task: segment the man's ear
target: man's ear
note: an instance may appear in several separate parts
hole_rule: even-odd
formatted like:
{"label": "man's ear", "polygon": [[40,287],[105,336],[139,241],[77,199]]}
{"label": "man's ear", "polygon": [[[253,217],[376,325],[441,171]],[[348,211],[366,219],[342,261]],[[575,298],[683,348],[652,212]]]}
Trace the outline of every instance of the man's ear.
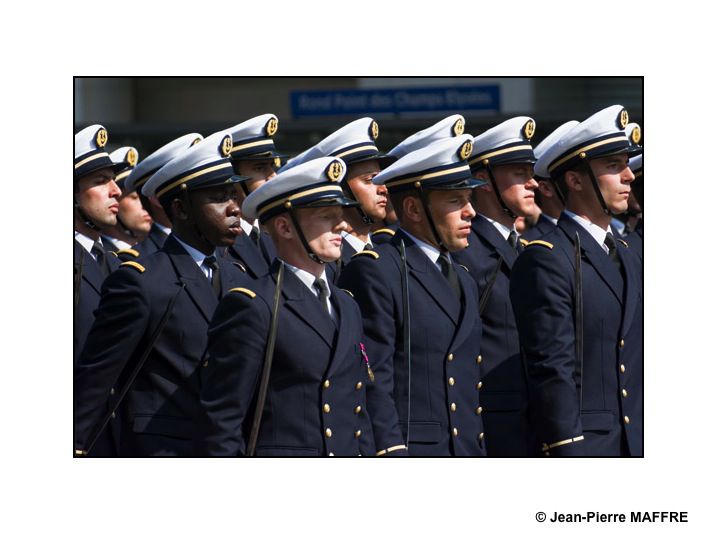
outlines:
{"label": "man's ear", "polygon": [[565,172],[564,178],[569,191],[573,191],[578,192],[582,191],[582,181],[583,175],[576,171],[570,170]]}
{"label": "man's ear", "polygon": [[294,228],[291,221],[289,215],[285,214],[281,214],[274,219],[271,225],[279,238],[289,239],[293,238],[294,234]]}
{"label": "man's ear", "polygon": [[186,210],[184,201],[178,198],[174,198],[171,202],[171,209],[174,215],[175,216],[167,216],[172,219],[174,217],[177,219],[185,221],[189,218],[188,212]]}
{"label": "man's ear", "polygon": [[547,181],[542,180],[538,182],[538,190],[543,197],[547,198],[551,198],[555,196],[554,190]]}
{"label": "man's ear", "polygon": [[148,201],[149,200],[152,207],[157,209],[164,210],[162,205],[157,197],[153,196],[148,197]]}
{"label": "man's ear", "polygon": [[479,180],[483,180],[487,183],[475,189],[480,189],[486,192],[492,192],[492,188],[490,184],[489,174],[487,169],[480,169],[471,174],[473,178]]}
{"label": "man's ear", "polygon": [[423,220],[424,212],[419,196],[408,196],[403,199],[403,213],[411,223],[419,223]]}

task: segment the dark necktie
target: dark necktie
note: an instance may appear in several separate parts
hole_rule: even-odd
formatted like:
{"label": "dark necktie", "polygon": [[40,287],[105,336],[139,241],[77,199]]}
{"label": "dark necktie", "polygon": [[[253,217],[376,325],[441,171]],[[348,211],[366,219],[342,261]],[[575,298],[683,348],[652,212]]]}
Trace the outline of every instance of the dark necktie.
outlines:
{"label": "dark necktie", "polygon": [[373,245],[369,243],[367,243],[364,247],[363,249],[366,251],[371,250],[373,250]]}
{"label": "dark necktie", "polygon": [[512,230],[509,235],[507,240],[510,245],[513,249],[517,249],[518,235],[516,231]]}
{"label": "dark necktie", "polygon": [[318,293],[318,298],[321,304],[324,311],[330,314],[328,305],[329,291],[328,287],[325,281],[320,278],[316,278],[313,284],[313,288],[314,287]]}
{"label": "dark necktie", "polygon": [[439,259],[438,258],[440,264],[442,273],[448,281],[451,288],[458,299],[461,300],[461,291],[458,276],[451,262],[447,253],[441,253]]}
{"label": "dark necktie", "polygon": [[215,256],[207,256],[203,262],[207,267],[211,269],[211,274],[210,279],[212,287],[218,299],[221,297],[222,287],[221,288],[219,266],[217,260]]}
{"label": "dark necktie", "polygon": [[251,240],[257,245],[259,245],[259,238],[260,232],[258,227],[254,226],[253,225],[250,235]]}
{"label": "dark necktie", "polygon": [[97,262],[101,270],[103,277],[107,277],[109,273],[109,270],[105,252],[100,241],[95,241],[91,249],[91,253],[95,256]]}
{"label": "dark necktie", "polygon": [[608,254],[611,260],[621,272],[621,262],[619,259],[617,252],[617,246],[614,237],[609,231],[606,235],[604,243],[608,250]]}

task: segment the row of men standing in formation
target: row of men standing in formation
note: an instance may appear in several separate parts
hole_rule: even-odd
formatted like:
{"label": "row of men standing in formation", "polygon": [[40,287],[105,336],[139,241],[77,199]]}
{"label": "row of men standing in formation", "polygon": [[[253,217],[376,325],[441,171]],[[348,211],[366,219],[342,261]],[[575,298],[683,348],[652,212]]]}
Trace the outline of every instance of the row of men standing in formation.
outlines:
{"label": "row of men standing in formation", "polygon": [[[272,138],[278,127],[277,117],[267,113],[205,138],[195,133],[175,139],[139,162],[136,149],[125,146],[108,155],[106,128],[95,124],[76,134],[74,187],[75,455],[252,455],[275,456],[351,455],[430,456],[642,455],[642,223],[636,217],[642,205],[640,128],[618,104],[581,121],[566,122],[533,148],[534,122],[530,117],[514,117],[473,138],[464,133],[464,117],[454,114],[409,137],[385,155],[376,146],[380,128],[371,117],[350,122],[292,160],[278,152]],[[624,239],[611,224],[612,217],[630,211]]]}

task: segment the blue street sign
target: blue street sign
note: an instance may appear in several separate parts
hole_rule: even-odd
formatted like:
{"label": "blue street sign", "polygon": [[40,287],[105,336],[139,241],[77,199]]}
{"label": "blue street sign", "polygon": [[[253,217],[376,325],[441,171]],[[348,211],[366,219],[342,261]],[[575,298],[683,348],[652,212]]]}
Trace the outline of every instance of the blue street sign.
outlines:
{"label": "blue street sign", "polygon": [[295,118],[337,115],[361,115],[436,112],[448,112],[481,111],[489,113],[500,113],[500,92],[499,85],[485,85],[483,86],[468,86],[350,90],[312,91],[293,91],[290,95],[292,113]]}

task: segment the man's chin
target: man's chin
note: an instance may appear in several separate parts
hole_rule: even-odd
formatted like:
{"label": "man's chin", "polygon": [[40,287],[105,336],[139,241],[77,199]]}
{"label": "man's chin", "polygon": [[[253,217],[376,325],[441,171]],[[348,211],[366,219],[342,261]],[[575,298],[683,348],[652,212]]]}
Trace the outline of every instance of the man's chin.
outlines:
{"label": "man's chin", "polygon": [[214,244],[218,247],[229,247],[233,245],[234,245],[236,239],[236,235],[229,233],[221,238],[218,243]]}
{"label": "man's chin", "polygon": [[610,208],[612,214],[615,215],[620,215],[625,213],[628,209],[628,205],[626,201],[614,205],[614,207]]}
{"label": "man's chin", "polygon": [[112,227],[116,226],[118,222],[116,215],[113,214],[109,216],[104,216],[100,219],[90,219],[97,224],[102,228],[108,227]]}
{"label": "man's chin", "polygon": [[325,261],[329,261],[333,262],[338,260],[341,256],[341,249],[333,249],[331,250],[327,250],[322,253],[318,253],[318,255],[321,259]]}
{"label": "man's chin", "polygon": [[468,239],[454,239],[453,242],[446,244],[447,249],[451,252],[455,252],[460,251],[466,249],[469,245]]}

